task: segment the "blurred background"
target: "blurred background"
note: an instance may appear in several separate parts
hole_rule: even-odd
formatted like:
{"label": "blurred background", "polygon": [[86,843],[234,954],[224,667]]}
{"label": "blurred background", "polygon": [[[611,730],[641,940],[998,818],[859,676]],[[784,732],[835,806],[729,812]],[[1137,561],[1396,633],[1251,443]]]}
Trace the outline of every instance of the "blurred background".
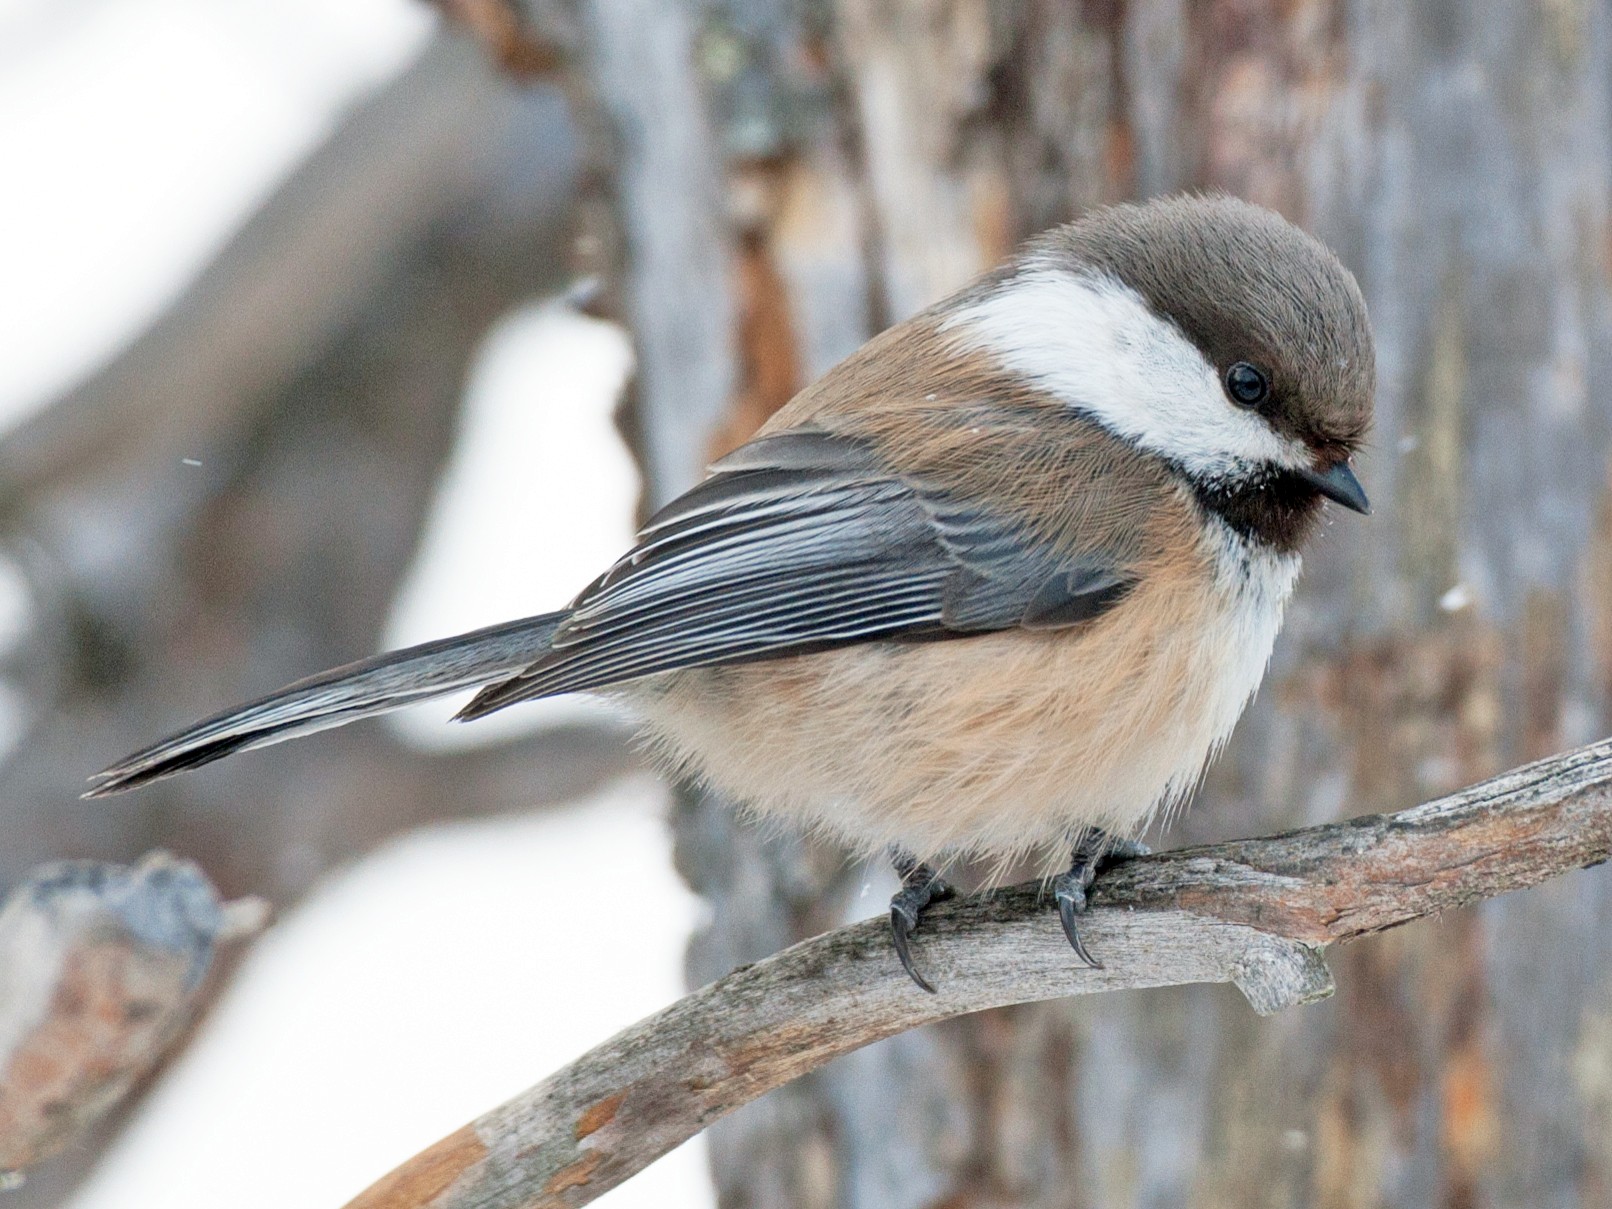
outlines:
{"label": "blurred background", "polygon": [[[277,922],[213,973],[198,1024],[123,1110],[8,1192],[0,1209],[338,1205],[403,1158],[692,986],[846,919],[882,912],[893,880],[834,851],[737,825],[723,803],[657,782],[632,752],[627,722],[596,706],[560,700],[457,728],[430,709],[240,757],[122,799],[79,802],[86,774],[185,722],[339,661],[559,605],[622,549],[640,517],[861,341],[998,261],[1019,238],[1101,203],[1188,189],[1223,189],[1276,208],[1332,245],[1361,279],[1379,338],[1378,428],[1359,468],[1377,514],[1329,528],[1314,549],[1269,680],[1191,813],[1154,844],[1232,837],[1401,807],[1612,729],[1612,5],[1598,0],[438,0],[0,0],[0,891],[61,856],[128,862],[157,847],[197,860],[226,896],[262,895]],[[1229,987],[1192,987],[1006,1010],[923,1029],[857,1053],[743,1110],[604,1200],[669,1207],[1606,1206],[1612,1197],[1612,874],[1601,868],[1334,953],[1335,1000],[1261,1021]]]}

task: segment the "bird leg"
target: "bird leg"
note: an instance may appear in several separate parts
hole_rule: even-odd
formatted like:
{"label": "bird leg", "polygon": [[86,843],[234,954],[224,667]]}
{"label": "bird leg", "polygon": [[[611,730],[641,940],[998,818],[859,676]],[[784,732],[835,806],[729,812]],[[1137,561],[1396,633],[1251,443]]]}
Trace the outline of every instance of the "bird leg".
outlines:
{"label": "bird leg", "polygon": [[1077,917],[1088,909],[1088,891],[1100,871],[1107,865],[1150,854],[1151,849],[1137,841],[1114,837],[1099,829],[1092,828],[1082,833],[1073,850],[1071,865],[1068,871],[1054,879],[1053,887],[1064,932],[1070,944],[1082,962],[1095,970],[1103,967],[1089,952],[1080,937],[1077,927]]}
{"label": "bird leg", "polygon": [[892,847],[889,853],[892,863],[902,883],[902,888],[891,900],[891,925],[893,942],[903,968],[916,984],[926,992],[935,993],[936,989],[915,967],[910,953],[909,939],[915,930],[921,913],[930,903],[951,897],[954,891],[933,869],[902,848]]}

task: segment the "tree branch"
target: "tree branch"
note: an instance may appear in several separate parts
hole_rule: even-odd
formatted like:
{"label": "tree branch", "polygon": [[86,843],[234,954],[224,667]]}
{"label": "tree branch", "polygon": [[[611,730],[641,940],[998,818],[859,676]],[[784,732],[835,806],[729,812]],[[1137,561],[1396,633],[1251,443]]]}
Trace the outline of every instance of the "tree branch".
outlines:
{"label": "tree branch", "polygon": [[428,46],[414,65],[343,120],[327,143],[314,150],[153,325],[53,404],[23,421],[0,445],[0,508],[16,508],[29,496],[70,479],[87,479],[111,465],[128,466],[149,487],[150,469],[207,448],[216,434],[316,357],[408,249],[482,199],[505,164],[514,105],[502,80],[487,70],[479,49],[445,37]]}
{"label": "tree branch", "polygon": [[0,1187],[17,1182],[21,1172],[62,1149],[111,1109],[166,1050],[190,1017],[220,944],[260,928],[264,909],[255,899],[225,905],[195,864],[155,852],[132,868],[92,861],[64,861],[42,866],[16,888],[0,911]]}
{"label": "tree branch", "polygon": [[1106,968],[1082,969],[1071,955],[1048,903],[1034,884],[940,905],[926,914],[915,944],[917,958],[939,986],[938,995],[923,994],[900,971],[881,918],[852,924],[740,969],[617,1035],[550,1078],[417,1155],[350,1203],[347,1209],[544,1209],[587,1204],[731,1110],[853,1049],[925,1023],[991,1007],[1101,991],[1203,982],[1233,982],[1262,1015],[1329,995],[1333,985],[1319,949],[1541,881],[1612,857],[1612,739],[1516,770],[1417,808],[1283,834],[1161,854],[1116,865],[1098,881],[1083,932]]}

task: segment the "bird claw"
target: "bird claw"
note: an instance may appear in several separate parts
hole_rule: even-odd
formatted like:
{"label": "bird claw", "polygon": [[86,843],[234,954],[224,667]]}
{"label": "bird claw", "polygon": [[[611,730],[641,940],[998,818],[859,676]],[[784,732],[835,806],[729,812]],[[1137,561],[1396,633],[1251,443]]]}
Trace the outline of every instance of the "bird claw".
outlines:
{"label": "bird claw", "polygon": [[1104,969],[1103,964],[1090,954],[1079,933],[1076,919],[1088,910],[1088,891],[1100,871],[1109,865],[1151,853],[1151,849],[1139,842],[1127,839],[1112,839],[1100,831],[1087,834],[1075,849],[1069,870],[1053,880],[1053,888],[1065,936],[1079,959],[1090,969]]}
{"label": "bird claw", "polygon": [[903,852],[894,854],[896,869],[902,880],[902,888],[891,900],[891,930],[893,943],[902,966],[910,978],[924,991],[932,994],[937,993],[936,987],[918,971],[913,961],[910,949],[910,939],[916,929],[921,913],[930,903],[951,897],[953,890],[931,869]]}
{"label": "bird claw", "polygon": [[1077,927],[1077,916],[1085,912],[1088,904],[1085,886],[1080,883],[1080,877],[1073,870],[1055,879],[1054,888],[1060,919],[1066,938],[1080,960],[1089,968],[1102,969],[1102,963],[1093,957],[1085,946]]}
{"label": "bird claw", "polygon": [[937,993],[936,988],[915,967],[910,951],[909,938],[915,929],[917,920],[916,912],[905,911],[901,905],[892,902],[891,911],[892,940],[902,967],[911,979],[924,991],[932,994]]}

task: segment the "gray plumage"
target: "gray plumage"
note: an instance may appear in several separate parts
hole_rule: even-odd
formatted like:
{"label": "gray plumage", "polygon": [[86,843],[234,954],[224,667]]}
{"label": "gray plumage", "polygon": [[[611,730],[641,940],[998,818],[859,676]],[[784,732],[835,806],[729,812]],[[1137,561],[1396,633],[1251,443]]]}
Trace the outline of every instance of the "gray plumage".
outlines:
{"label": "gray plumage", "polygon": [[225,711],[129,756],[99,774],[85,797],[99,797],[135,788],[243,751],[268,745],[504,678],[542,657],[563,614],[551,613],[498,625],[338,667],[293,684],[259,700]]}

